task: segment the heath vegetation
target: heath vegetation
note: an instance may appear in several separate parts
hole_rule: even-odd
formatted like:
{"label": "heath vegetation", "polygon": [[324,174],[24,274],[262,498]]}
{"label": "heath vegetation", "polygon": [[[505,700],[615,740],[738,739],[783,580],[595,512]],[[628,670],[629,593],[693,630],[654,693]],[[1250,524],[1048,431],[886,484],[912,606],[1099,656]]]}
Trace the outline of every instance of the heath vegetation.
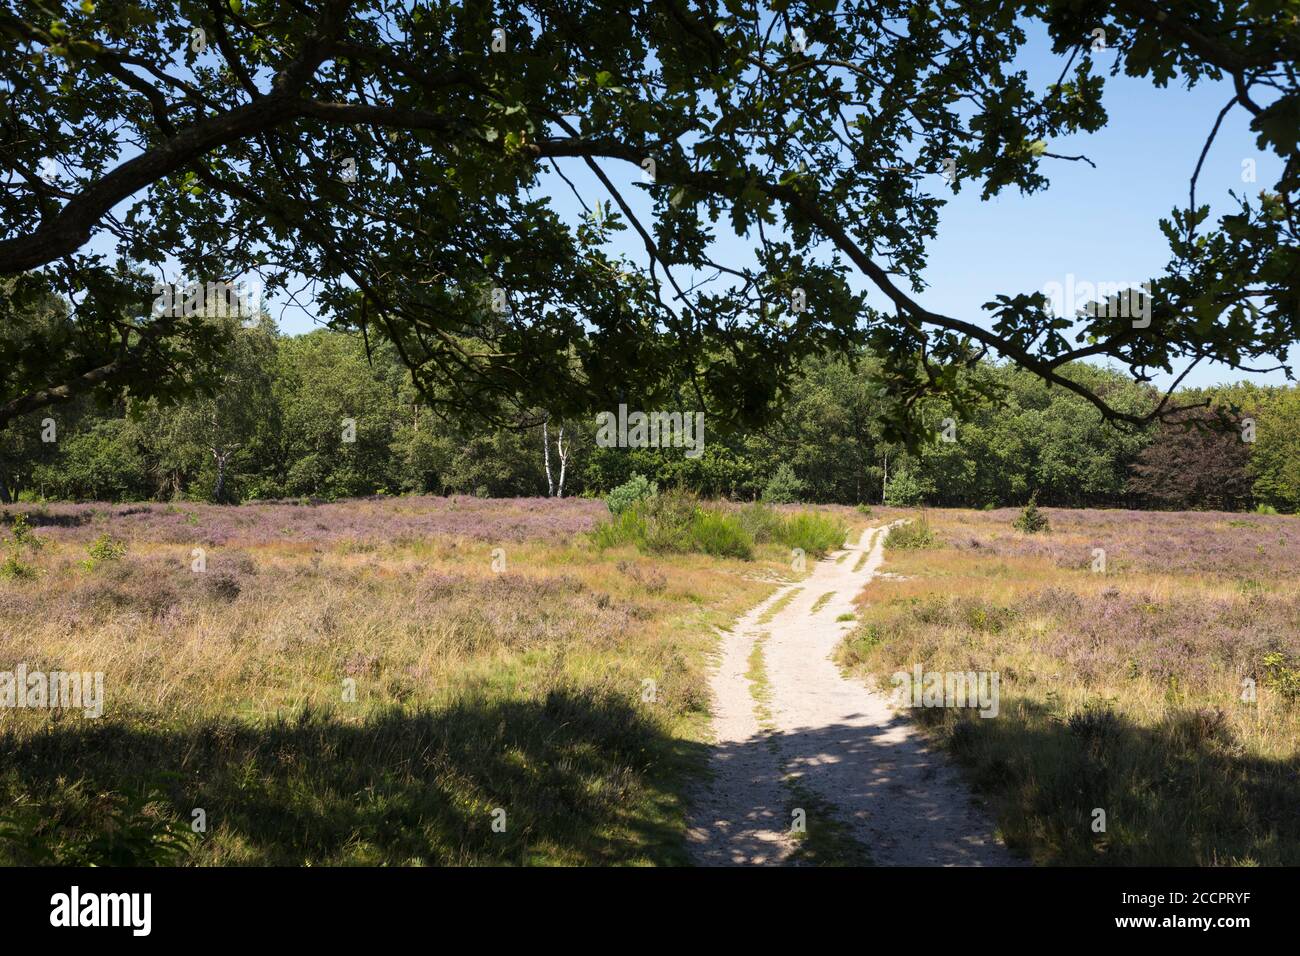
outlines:
{"label": "heath vegetation", "polygon": [[[1013,530],[1014,510],[989,512],[929,510],[937,545],[924,551],[886,548],[886,568],[898,575],[875,578],[861,597],[858,627],[841,648],[844,663],[888,689],[890,676],[919,662],[928,670],[999,672],[1001,707],[995,719],[949,708],[911,709],[966,767],[970,781],[989,799],[1008,844],[1039,863],[1159,865],[1300,864],[1300,580],[1300,523],[1289,517],[1043,510],[1053,529],[1046,535]],[[1104,831],[1095,830],[1098,810],[1104,812]]]}
{"label": "heath vegetation", "polygon": [[[785,543],[734,548],[729,542],[753,540],[734,513],[682,499],[686,523],[650,535],[674,547],[594,547],[587,541],[606,505],[584,500],[407,499],[245,507],[58,505],[9,515],[7,538],[30,572],[0,578],[0,670],[104,672],[106,706],[98,720],[65,710],[0,709],[0,862],[256,864],[683,863],[683,785],[700,770],[708,702],[702,674],[713,633],[771,591],[767,577],[792,577]],[[831,518],[768,518],[801,541]],[[501,833],[492,827],[498,807],[507,813]],[[207,830],[192,832],[200,810]]]}

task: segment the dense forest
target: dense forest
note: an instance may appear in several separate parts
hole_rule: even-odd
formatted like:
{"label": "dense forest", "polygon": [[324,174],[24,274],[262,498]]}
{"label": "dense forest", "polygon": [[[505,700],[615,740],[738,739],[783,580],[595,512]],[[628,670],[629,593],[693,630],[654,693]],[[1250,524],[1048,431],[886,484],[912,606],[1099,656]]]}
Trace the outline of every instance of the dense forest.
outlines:
{"label": "dense forest", "polygon": [[[679,448],[598,448],[594,419],[549,420],[545,409],[526,409],[513,423],[495,424],[422,398],[390,345],[322,329],[302,336],[282,336],[265,315],[258,324],[226,326],[230,339],[214,390],[181,398],[133,400],[127,391],[96,402],[87,396],[16,419],[0,434],[0,479],[4,500],[130,500],[187,498],[231,502],[259,499],[417,493],[510,496],[604,494],[637,472],[666,486],[679,484],[710,496],[822,502],[1002,506],[1022,503],[1035,492],[1041,505],[1240,509],[1260,506],[1290,512],[1300,509],[1300,395],[1296,389],[1237,385],[1177,396],[1181,401],[1209,399],[1212,407],[1183,415],[1184,423],[1138,427],[1106,423],[1086,399],[1009,366],[979,365],[966,374],[985,376],[1002,397],[959,414],[938,399],[923,409],[934,438],[911,450],[890,438],[872,356],[826,355],[805,359],[769,426],[745,432],[715,428],[706,417],[703,453],[691,458]],[[1114,372],[1082,365],[1074,371],[1116,407],[1144,412],[1158,395]]]}

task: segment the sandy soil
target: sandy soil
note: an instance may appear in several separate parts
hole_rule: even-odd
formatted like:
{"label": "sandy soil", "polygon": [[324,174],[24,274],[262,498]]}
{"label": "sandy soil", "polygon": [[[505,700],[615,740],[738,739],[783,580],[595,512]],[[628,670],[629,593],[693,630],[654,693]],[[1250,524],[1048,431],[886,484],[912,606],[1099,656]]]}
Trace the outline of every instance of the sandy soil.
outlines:
{"label": "sandy soil", "polygon": [[[790,830],[795,799],[787,777],[818,797],[880,865],[1012,865],[1016,863],[943,755],[931,749],[906,715],[893,709],[887,698],[844,676],[830,656],[853,622],[836,622],[837,616],[855,611],[852,600],[882,564],[884,528],[867,530],[842,561],[840,551],[820,561],[806,580],[782,588],[723,633],[718,666],[713,676],[715,746],[709,762],[711,773],[694,794],[689,839],[694,860],[701,865],[779,864],[787,861],[797,844]],[[760,640],[768,686],[764,714],[754,697],[748,673],[755,642]],[[792,590],[795,597],[764,624],[759,619]],[[815,809],[806,809],[808,830],[818,825]],[[813,614],[812,605],[830,591],[834,595]],[[869,555],[861,568],[855,571],[864,550]]]}

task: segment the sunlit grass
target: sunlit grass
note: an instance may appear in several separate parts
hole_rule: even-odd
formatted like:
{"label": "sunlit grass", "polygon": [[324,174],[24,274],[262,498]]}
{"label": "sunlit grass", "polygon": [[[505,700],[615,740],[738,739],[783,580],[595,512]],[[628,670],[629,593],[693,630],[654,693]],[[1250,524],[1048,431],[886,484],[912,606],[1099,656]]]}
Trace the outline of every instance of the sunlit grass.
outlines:
{"label": "sunlit grass", "polygon": [[[1000,673],[1001,711],[991,719],[940,709],[910,711],[962,761],[975,784],[989,796],[1009,843],[1041,862],[1206,865],[1230,863],[1296,864],[1300,859],[1300,707],[1287,681],[1300,665],[1300,585],[1269,548],[1286,526],[1234,527],[1222,516],[1051,511],[1051,534],[1023,536],[981,512],[929,511],[941,548],[886,552],[885,569],[902,576],[875,579],[860,596],[859,625],[842,646],[842,661],[887,686],[890,673],[921,663],[927,671],[988,670]],[[1186,542],[1162,562],[1151,546],[1177,531]],[[1094,810],[1106,811],[1107,830],[1093,832]],[[1196,549],[1214,554],[1213,573],[1206,573],[1206,556]]]}
{"label": "sunlit grass", "polygon": [[[580,535],[546,535],[544,515],[532,537],[446,535],[385,541],[379,536],[284,542],[250,528],[240,547],[210,546],[203,573],[191,571],[191,546],[113,527],[128,553],[87,571],[83,536],[45,534],[35,580],[0,581],[0,669],[70,669],[105,673],[105,714],[97,721],[57,710],[0,710],[0,806],[11,807],[19,839],[0,839],[0,862],[57,862],[104,854],[103,808],[124,801],[142,815],[188,832],[195,809],[203,809],[209,828],[169,862],[204,864],[684,863],[684,787],[701,772],[708,721],[705,665],[714,634],[772,591],[754,572],[775,576],[787,568],[780,550],[743,561],[697,554],[649,555],[626,549],[596,550]],[[493,829],[496,810],[505,811],[503,831]]]}

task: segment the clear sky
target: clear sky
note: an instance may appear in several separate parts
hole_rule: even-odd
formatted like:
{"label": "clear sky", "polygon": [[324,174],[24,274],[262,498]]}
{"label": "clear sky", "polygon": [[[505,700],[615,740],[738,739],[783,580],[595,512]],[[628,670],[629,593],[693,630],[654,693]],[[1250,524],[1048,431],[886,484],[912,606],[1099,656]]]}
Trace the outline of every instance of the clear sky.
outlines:
{"label": "clear sky", "polygon": [[[1162,272],[1169,252],[1157,223],[1177,205],[1186,205],[1190,175],[1217,113],[1232,95],[1226,84],[1202,84],[1191,90],[1175,85],[1160,90],[1149,81],[1119,76],[1107,78],[1105,101],[1110,120],[1101,132],[1050,142],[1049,151],[1069,155],[1084,153],[1097,165],[1050,159],[1043,164],[1052,186],[1027,198],[1012,189],[987,202],[980,200],[978,187],[966,187],[943,208],[938,241],[931,243],[926,290],[918,299],[930,309],[983,324],[988,316],[979,307],[999,293],[1036,292],[1072,273],[1079,282],[1138,282]],[[1214,214],[1230,209],[1229,189],[1252,195],[1275,181],[1280,167],[1274,155],[1257,151],[1244,110],[1230,112],[1205,163],[1198,184],[1197,202],[1209,202]],[[1063,65],[1042,38],[1028,47],[1020,63],[1037,89],[1055,81]],[[288,334],[308,331],[313,323],[309,313],[275,301],[271,311]],[[574,215],[579,207],[559,177],[546,175],[542,189],[566,215]],[[1186,385],[1206,385],[1247,377],[1222,366],[1202,366],[1186,380]],[[576,159],[563,166],[587,198],[607,198]],[[624,165],[608,168],[612,179],[620,186],[638,181],[638,170]],[[744,244],[733,238],[721,239],[718,247],[738,260],[748,260]],[[1243,161],[1255,159],[1257,182],[1243,183]],[[619,247],[641,256],[639,244],[629,230]],[[1109,69],[1114,52],[1095,53],[1100,69]],[[1261,382],[1284,382],[1281,373],[1250,377]],[[648,203],[633,201],[639,215],[648,213]],[[628,198],[643,196],[640,190],[626,190]]]}

